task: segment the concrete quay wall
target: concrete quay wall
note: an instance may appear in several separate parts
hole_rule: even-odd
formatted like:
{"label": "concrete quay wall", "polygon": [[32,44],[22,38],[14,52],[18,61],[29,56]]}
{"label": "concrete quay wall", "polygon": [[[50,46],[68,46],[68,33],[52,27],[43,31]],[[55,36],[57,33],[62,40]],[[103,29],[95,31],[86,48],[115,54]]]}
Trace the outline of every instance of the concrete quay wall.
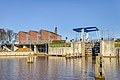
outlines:
{"label": "concrete quay wall", "polygon": [[0,56],[26,56],[31,53],[31,54],[35,54],[32,52],[0,52]]}
{"label": "concrete quay wall", "polygon": [[112,56],[113,57],[117,56],[116,52],[115,49],[116,51],[115,46],[115,42],[113,41],[101,41],[100,44],[100,52],[103,56],[104,57],[108,57]]}
{"label": "concrete quay wall", "polygon": [[115,48],[115,52],[117,56],[120,56],[120,48]]}
{"label": "concrete quay wall", "polygon": [[[48,49],[48,55],[63,55],[61,56],[68,55],[77,55],[86,56],[84,55],[89,54],[87,53],[86,52],[87,49],[89,52],[89,48],[87,47],[91,46],[90,49],[91,47],[90,51],[91,50],[94,45],[92,46],[90,45],[91,43],[89,45],[87,44],[86,46],[86,42],[71,42],[71,47],[50,47],[50,45],[47,49],[47,47],[43,47],[46,49],[44,50]],[[100,41],[100,52],[103,56],[107,57],[112,56],[118,56],[119,55],[120,57],[120,48],[115,48],[115,42],[113,41],[106,41],[102,40],[104,41]],[[28,55],[30,53],[38,53],[38,51],[37,51],[39,47],[38,47],[35,45],[33,45],[33,52],[0,52],[0,55]],[[14,51],[19,48],[15,46],[14,47]],[[25,48],[27,47],[23,45],[23,48]],[[91,53],[93,52],[89,53],[90,54],[93,54]]]}
{"label": "concrete quay wall", "polygon": [[[85,47],[88,45],[85,45],[85,42],[72,42],[71,45],[72,43],[71,47],[49,47],[48,52],[48,54],[55,55],[61,55],[72,54],[70,55],[79,54],[82,56],[84,56],[89,53],[85,53]],[[114,57],[118,56],[117,52],[116,54],[115,42],[113,41],[106,41],[102,40],[104,41],[100,41],[100,53],[101,53],[103,57],[111,57],[109,56]]]}
{"label": "concrete quay wall", "polygon": [[73,42],[72,44],[71,42],[71,47],[49,47],[48,52],[49,55],[75,55],[73,54],[81,55],[81,42]]}

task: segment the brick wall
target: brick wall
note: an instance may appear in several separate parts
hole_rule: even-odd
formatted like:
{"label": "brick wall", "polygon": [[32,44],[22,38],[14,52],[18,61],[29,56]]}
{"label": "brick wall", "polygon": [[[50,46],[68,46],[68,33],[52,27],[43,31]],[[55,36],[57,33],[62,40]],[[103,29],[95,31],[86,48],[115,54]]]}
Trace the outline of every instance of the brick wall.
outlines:
{"label": "brick wall", "polygon": [[56,40],[60,40],[61,38],[61,36],[52,32],[44,30],[40,30],[41,38],[41,40],[50,40],[48,41]]}
{"label": "brick wall", "polygon": [[19,32],[19,40],[21,43],[25,43],[24,42],[29,40],[29,34],[26,32]]}
{"label": "brick wall", "polygon": [[57,40],[61,40],[61,36],[55,33],[45,30],[40,30],[39,32],[30,30],[29,33],[20,31],[18,34],[19,35],[18,39],[15,40],[19,40],[21,42],[28,41],[29,40],[33,42],[43,40],[48,41]]}
{"label": "brick wall", "polygon": [[30,40],[34,42],[35,41],[39,41],[40,39],[40,34],[38,32],[34,31],[30,31],[29,30]]}

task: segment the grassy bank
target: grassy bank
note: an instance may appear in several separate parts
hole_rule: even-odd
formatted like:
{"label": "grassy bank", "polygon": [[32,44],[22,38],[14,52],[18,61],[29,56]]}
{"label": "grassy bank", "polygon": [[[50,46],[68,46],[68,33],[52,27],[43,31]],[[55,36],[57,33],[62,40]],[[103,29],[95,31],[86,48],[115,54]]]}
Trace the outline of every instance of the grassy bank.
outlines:
{"label": "grassy bank", "polygon": [[115,48],[120,48],[120,42],[115,42]]}
{"label": "grassy bank", "polygon": [[65,43],[67,44],[61,43],[50,43],[50,47],[71,47],[71,43]]}

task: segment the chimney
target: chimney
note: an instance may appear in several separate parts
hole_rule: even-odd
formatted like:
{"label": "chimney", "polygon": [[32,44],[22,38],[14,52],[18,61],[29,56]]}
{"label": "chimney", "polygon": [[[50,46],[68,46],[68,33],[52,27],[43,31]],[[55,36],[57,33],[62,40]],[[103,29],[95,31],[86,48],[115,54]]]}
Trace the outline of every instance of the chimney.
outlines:
{"label": "chimney", "polygon": [[54,33],[57,34],[57,27],[55,27]]}

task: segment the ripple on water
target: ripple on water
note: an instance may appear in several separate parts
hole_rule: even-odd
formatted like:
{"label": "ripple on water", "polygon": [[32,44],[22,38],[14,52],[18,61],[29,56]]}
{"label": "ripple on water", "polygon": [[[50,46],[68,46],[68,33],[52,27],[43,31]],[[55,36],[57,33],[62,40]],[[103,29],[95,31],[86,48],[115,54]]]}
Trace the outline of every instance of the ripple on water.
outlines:
{"label": "ripple on water", "polygon": [[[92,58],[91,57],[87,58],[70,59],[66,59],[62,57],[37,57],[35,58],[35,62],[32,64],[28,64],[27,61],[27,57],[17,57],[7,58],[3,57],[5,58],[0,58],[0,80],[95,80],[95,75],[94,70],[95,72],[94,65],[96,65],[92,62]],[[104,61],[106,64],[104,66],[106,80],[119,80],[120,78],[120,66],[116,59],[111,59],[111,62],[110,60],[106,58]]]}

